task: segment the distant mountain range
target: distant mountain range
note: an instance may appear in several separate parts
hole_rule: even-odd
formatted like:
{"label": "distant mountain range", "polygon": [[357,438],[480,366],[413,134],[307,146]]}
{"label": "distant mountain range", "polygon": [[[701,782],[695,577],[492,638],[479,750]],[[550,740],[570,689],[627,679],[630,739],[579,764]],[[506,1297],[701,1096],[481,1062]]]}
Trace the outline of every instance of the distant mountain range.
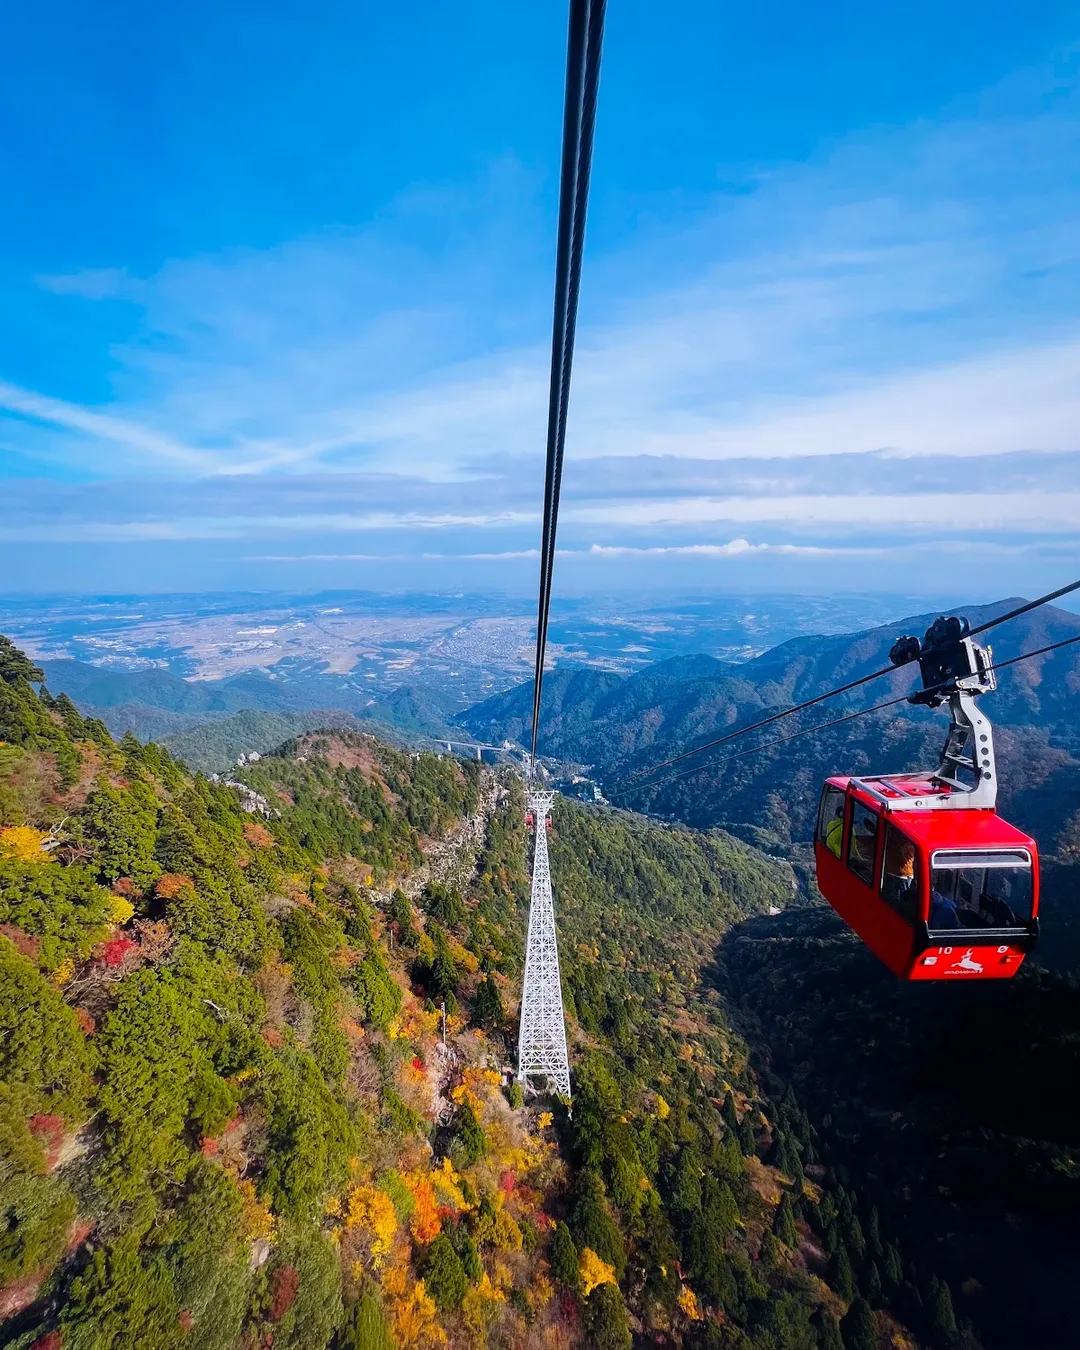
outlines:
{"label": "distant mountain range", "polygon": [[362,725],[385,738],[460,739],[463,733],[448,721],[459,705],[454,697],[427,686],[403,687],[375,697],[348,677],[321,675],[285,678],[257,671],[220,680],[187,680],[162,669],[118,673],[75,660],[41,661],[51,693],[67,693],[85,715],[100,717],[117,738],[130,731],[141,740],[159,740],[194,769],[217,772],[234,763],[239,753],[254,750],[263,753],[295,735],[320,727],[358,727]]}
{"label": "distant mountain range", "polygon": [[[586,766],[616,803],[705,827],[723,825],[753,842],[778,850],[809,840],[819,783],[830,773],[900,770],[936,764],[946,717],[904,703],[814,735],[743,754],[761,743],[904,694],[916,685],[913,666],[710,754],[681,763],[647,786],[634,777],[674,755],[888,664],[888,650],[900,633],[922,634],[936,614],[926,613],[856,633],[793,638],[742,664],[694,654],[657,662],[628,677],[592,667],[559,666],[545,678],[541,751],[554,760]],[[287,738],[320,725],[362,725],[403,737],[525,743],[531,716],[532,686],[528,681],[460,712],[452,695],[420,683],[374,697],[354,676],[252,672],[220,680],[186,680],[161,669],[123,674],[75,661],[44,661],[49,690],[68,693],[84,712],[102,717],[114,733],[161,740],[193,767],[210,770],[228,767],[242,750],[268,751]],[[1080,806],[1080,645],[1002,671],[1000,689],[983,705],[999,730],[1003,809],[1050,846]],[[1080,633],[1080,615],[1047,605],[989,634],[998,662]],[[1018,598],[964,610],[973,625],[1015,608]]]}
{"label": "distant mountain range", "polygon": [[[701,827],[723,824],[766,844],[808,840],[820,781],[830,773],[900,770],[934,765],[946,728],[946,716],[903,703],[830,730],[750,753],[752,747],[906,693],[917,686],[917,668],[908,667],[810,711],[660,774],[658,783],[620,794],[627,780],[681,752],[887,665],[891,643],[902,633],[921,635],[936,615],[924,614],[855,634],[794,638],[745,663],[731,664],[701,656],[665,660],[627,678],[590,669],[558,668],[545,678],[540,749],[547,756],[587,766],[617,804],[675,817]],[[999,690],[983,705],[999,732],[1003,807],[1050,842],[1080,805],[1080,645],[1003,670]],[[998,661],[1080,634],[1080,615],[1046,605],[994,631],[989,637]],[[530,722],[531,681],[479,703],[453,719],[479,739],[522,741]],[[1022,601],[1010,599],[964,611],[974,626],[1013,609]],[[699,764],[701,771],[674,778]]]}

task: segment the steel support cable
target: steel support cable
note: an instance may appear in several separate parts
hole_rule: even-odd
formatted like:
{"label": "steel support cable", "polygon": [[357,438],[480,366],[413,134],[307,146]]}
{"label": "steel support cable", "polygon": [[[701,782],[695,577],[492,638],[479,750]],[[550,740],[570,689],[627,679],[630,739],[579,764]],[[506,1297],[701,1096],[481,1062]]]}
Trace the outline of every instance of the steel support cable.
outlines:
{"label": "steel support cable", "polygon": [[[756,746],[714,759],[656,781],[640,783],[608,794],[613,799],[649,788],[661,788],[690,775],[714,768],[729,761],[750,756],[775,746],[843,724],[910,700],[910,696],[906,694],[825,722],[768,740]],[[1079,642],[1080,634],[995,664],[993,668],[998,671],[1035,657],[1047,654]],[[945,690],[949,685],[943,684],[925,691],[931,693]]]}
{"label": "steel support cable", "polygon": [[545,491],[538,604],[530,769],[535,766],[564,450],[577,314],[606,0],[570,0],[558,233],[546,452]]}
{"label": "steel support cable", "polygon": [[[621,781],[626,782],[639,777],[644,778],[685,759],[709,750],[799,712],[902,669],[916,659],[897,665],[891,664],[829,691],[777,712],[702,745],[682,752],[660,763],[634,771]],[[1080,579],[1016,608],[969,631],[965,636],[974,637],[1065,595],[1080,590]],[[1001,667],[1012,663],[1004,662]]]}

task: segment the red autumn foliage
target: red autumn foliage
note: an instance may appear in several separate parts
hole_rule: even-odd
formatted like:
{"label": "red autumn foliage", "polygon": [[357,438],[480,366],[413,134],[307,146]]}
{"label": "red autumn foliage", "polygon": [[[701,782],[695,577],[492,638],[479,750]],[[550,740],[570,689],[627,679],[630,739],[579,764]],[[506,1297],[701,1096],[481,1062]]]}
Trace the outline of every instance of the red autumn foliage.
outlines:
{"label": "red autumn foliage", "polygon": [[26,933],[16,925],[4,922],[0,927],[0,934],[10,939],[20,953],[32,960],[36,960],[40,949],[40,939]]}
{"label": "red autumn foliage", "polygon": [[40,1337],[31,1345],[30,1350],[62,1350],[63,1342],[62,1333],[58,1330],[51,1330]]}
{"label": "red autumn foliage", "polygon": [[138,950],[138,944],[127,936],[118,936],[100,945],[96,953],[106,967],[115,968],[123,964],[129,954]]}
{"label": "red autumn foliage", "polygon": [[195,887],[191,877],[181,874],[164,873],[157,881],[155,887],[155,895],[162,899],[170,899],[174,898],[186,889]]}
{"label": "red autumn foliage", "polygon": [[285,1263],[275,1269],[270,1280],[270,1289],[271,1299],[269,1313],[270,1320],[275,1323],[279,1322],[291,1308],[295,1302],[299,1289],[299,1274],[292,1265]]}
{"label": "red autumn foliage", "polygon": [[65,1128],[63,1118],[58,1115],[37,1114],[31,1117],[28,1122],[30,1133],[44,1146],[48,1168],[52,1168],[58,1160],[63,1142]]}
{"label": "red autumn foliage", "polygon": [[263,1027],[262,1034],[262,1038],[267,1046],[274,1049],[279,1048],[284,1045],[285,1041],[284,1035],[276,1028],[271,1026]]}
{"label": "red autumn foliage", "polygon": [[422,1059],[418,1056],[414,1056],[412,1060],[412,1066],[415,1071],[420,1072],[424,1072],[424,1064]]}
{"label": "red autumn foliage", "polygon": [[180,1326],[186,1332],[191,1330],[194,1320],[191,1312],[185,1309],[179,1313],[178,1320]]}
{"label": "red autumn foliage", "polygon": [[92,1015],[84,1008],[77,1006],[74,1010],[79,1027],[86,1036],[92,1036],[96,1031],[96,1022]]}
{"label": "red autumn foliage", "polygon": [[126,898],[130,898],[139,894],[138,889],[132,878],[126,876],[117,878],[112,884],[111,888],[114,893]]}
{"label": "red autumn foliage", "polygon": [[217,1139],[212,1137],[207,1136],[202,1138],[200,1146],[200,1151],[204,1157],[212,1157],[216,1155],[219,1149],[219,1143]]}
{"label": "red autumn foliage", "polygon": [[500,1178],[500,1187],[504,1193],[508,1197],[513,1193],[516,1180],[514,1170],[508,1170],[503,1172]]}

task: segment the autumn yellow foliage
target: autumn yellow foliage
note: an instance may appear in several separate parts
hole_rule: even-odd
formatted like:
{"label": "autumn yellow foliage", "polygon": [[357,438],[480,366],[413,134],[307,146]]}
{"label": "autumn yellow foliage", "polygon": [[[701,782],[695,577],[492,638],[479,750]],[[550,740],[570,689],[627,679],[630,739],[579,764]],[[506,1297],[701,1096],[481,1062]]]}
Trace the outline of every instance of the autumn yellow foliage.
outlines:
{"label": "autumn yellow foliage", "polygon": [[114,894],[109,899],[109,920],[116,924],[125,924],[134,916],[134,905],[123,896]]}
{"label": "autumn yellow foliage", "polygon": [[250,1240],[273,1239],[275,1228],[274,1217],[270,1211],[257,1197],[252,1180],[245,1179],[238,1183],[243,1203],[242,1219],[244,1234]]}
{"label": "autumn yellow foliage", "polygon": [[678,1298],[679,1306],[687,1317],[692,1321],[700,1320],[702,1316],[696,1295],[689,1286],[682,1286]]}
{"label": "autumn yellow foliage", "polygon": [[493,1195],[491,1210],[487,1213],[482,1212],[478,1215],[473,1231],[474,1238],[478,1246],[490,1245],[498,1250],[511,1251],[520,1251],[522,1247],[522,1236],[521,1231],[514,1219],[505,1209],[505,1195],[500,1190]]}
{"label": "autumn yellow foliage", "polygon": [[544,1129],[550,1127],[553,1122],[553,1113],[549,1112],[542,1112],[539,1117],[537,1124],[539,1129]]}
{"label": "autumn yellow foliage", "polygon": [[431,1172],[431,1181],[437,1197],[443,1206],[463,1212],[470,1208],[465,1199],[459,1183],[460,1179],[448,1157],[444,1157],[440,1166]]}
{"label": "autumn yellow foliage", "polygon": [[64,959],[55,970],[52,977],[54,982],[58,987],[62,987],[68,983],[73,977],[75,972],[75,963],[70,957]]}
{"label": "autumn yellow foliage", "polygon": [[494,1285],[485,1270],[478,1284],[471,1286],[466,1293],[462,1306],[463,1320],[477,1342],[483,1344],[483,1334],[501,1305],[506,1302],[506,1294]]}
{"label": "autumn yellow foliage", "polygon": [[436,1307],[434,1301],[426,1292],[424,1281],[419,1280],[408,1295],[393,1303],[391,1311],[392,1328],[397,1344],[405,1350],[415,1347],[419,1350],[426,1350],[446,1343],[446,1334],[436,1321]]}
{"label": "autumn yellow foliage", "polygon": [[6,857],[25,862],[42,862],[50,860],[44,845],[50,836],[46,833],[29,826],[10,826],[0,829],[0,857]]}
{"label": "autumn yellow foliage", "polygon": [[362,1229],[369,1238],[369,1248],[373,1266],[377,1269],[382,1265],[392,1246],[397,1230],[397,1219],[391,1199],[386,1193],[370,1186],[352,1185],[347,1192],[342,1216],[347,1229]]}
{"label": "autumn yellow foliage", "polygon": [[579,1275],[583,1297],[587,1297],[599,1285],[607,1283],[617,1284],[614,1267],[606,1262],[591,1248],[585,1246],[580,1253],[579,1264]]}

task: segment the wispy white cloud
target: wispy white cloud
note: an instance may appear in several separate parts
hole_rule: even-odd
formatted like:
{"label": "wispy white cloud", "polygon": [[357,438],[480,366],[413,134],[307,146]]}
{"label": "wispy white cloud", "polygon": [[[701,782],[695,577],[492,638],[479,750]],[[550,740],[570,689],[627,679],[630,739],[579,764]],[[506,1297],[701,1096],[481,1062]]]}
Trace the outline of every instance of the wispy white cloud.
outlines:
{"label": "wispy white cloud", "polygon": [[214,455],[199,451],[170,436],[156,432],[120,416],[105,414],[61,400],[52,398],[0,381],[0,408],[31,421],[82,434],[98,442],[120,447],[167,463],[175,469],[184,468],[191,472],[205,474],[225,467]]}
{"label": "wispy white cloud", "polygon": [[[1080,188],[1062,169],[1080,150],[1077,78],[1057,76],[1051,105],[1036,71],[1006,98],[988,94],[981,118],[866,133],[830,147],[811,163],[771,172],[741,198],[698,202],[678,226],[607,256],[590,257],[572,400],[563,533],[567,556],[720,557],[905,547],[913,539],[1080,538]],[[442,530],[462,551],[420,556],[490,559],[533,556],[546,406],[549,247],[538,247],[529,181],[508,162],[475,191],[403,198],[368,228],[170,263],[149,278],[108,270],[42,278],[41,285],[73,306],[119,297],[142,314],[140,329],[113,351],[115,398],[92,408],[0,383],[7,442],[108,480],[79,490],[24,484],[0,539],[155,541],[354,535],[352,551],[252,555],[316,560],[384,558],[365,536]],[[687,530],[714,537],[686,543]]]}

